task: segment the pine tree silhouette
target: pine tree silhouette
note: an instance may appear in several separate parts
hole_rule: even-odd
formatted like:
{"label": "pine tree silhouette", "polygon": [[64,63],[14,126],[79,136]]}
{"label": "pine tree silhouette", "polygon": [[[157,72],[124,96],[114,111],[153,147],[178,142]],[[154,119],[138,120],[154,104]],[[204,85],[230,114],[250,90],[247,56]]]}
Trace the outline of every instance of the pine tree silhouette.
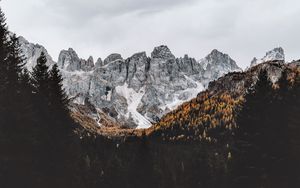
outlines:
{"label": "pine tree silhouette", "polygon": [[6,101],[5,97],[7,86],[8,79],[7,74],[7,67],[8,61],[7,63],[8,51],[8,32],[6,22],[5,24],[6,19],[1,9],[0,10],[0,105],[0,114],[3,114],[3,115],[0,119],[0,126],[4,126],[5,124],[6,123],[4,118],[6,117],[4,114],[7,111],[5,103]]}
{"label": "pine tree silhouette", "polygon": [[46,123],[51,121],[51,120],[49,116],[49,112],[48,109],[50,104],[49,103],[49,82],[50,78],[49,71],[49,67],[45,64],[47,63],[47,59],[44,53],[42,52],[40,56],[37,60],[37,63],[33,70],[31,74],[32,76],[32,82],[34,90],[33,91],[34,95],[34,99],[33,104],[37,114],[39,114],[39,116],[41,123],[45,125],[49,123]]}
{"label": "pine tree silhouette", "polygon": [[52,107],[53,108],[63,113],[65,113],[61,115],[67,116],[69,111],[68,108],[69,101],[67,96],[63,88],[62,89],[63,85],[62,83],[63,79],[58,69],[57,63],[56,65],[55,63],[50,71],[50,78],[49,82],[50,90],[50,100]]}

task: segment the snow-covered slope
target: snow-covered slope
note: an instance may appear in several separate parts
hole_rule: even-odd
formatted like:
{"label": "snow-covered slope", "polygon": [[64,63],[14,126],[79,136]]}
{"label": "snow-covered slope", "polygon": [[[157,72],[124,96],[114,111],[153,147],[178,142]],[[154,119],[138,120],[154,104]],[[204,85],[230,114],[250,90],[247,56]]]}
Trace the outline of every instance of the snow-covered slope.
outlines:
{"label": "snow-covered slope", "polygon": [[[64,79],[63,84],[67,93],[74,103],[85,105],[93,105],[97,111],[101,111],[111,118],[117,121],[120,126],[130,127],[147,128],[154,122],[158,121],[163,115],[172,110],[184,102],[192,99],[200,92],[205,89],[209,82],[218,78],[229,72],[241,70],[231,58],[227,55],[215,50],[210,54],[199,62],[187,55],[182,58],[176,58],[167,46],[162,45],[155,48],[149,57],[143,52],[137,53],[124,60],[121,55],[116,53],[110,55],[102,61],[100,57],[95,64],[92,56],[87,60],[78,57],[77,53],[72,48],[61,51],[57,63],[62,73]],[[55,63],[47,52],[42,46],[29,43],[24,38],[20,38],[20,42],[25,55],[28,59],[27,67],[31,67],[35,65],[36,60],[42,50],[46,54],[50,65]],[[95,123],[101,119],[97,113],[90,116],[95,118]]]}
{"label": "snow-covered slope", "polygon": [[125,114],[126,118],[131,119],[133,119],[134,123],[139,126],[136,128],[147,128],[151,126],[151,125],[150,121],[137,111],[137,108],[138,106],[141,102],[141,100],[145,93],[145,87],[141,88],[137,93],[134,89],[128,87],[127,83],[125,83],[125,84],[121,86],[117,86],[116,89],[117,94],[125,98],[127,102],[128,107],[127,109],[127,113]]}

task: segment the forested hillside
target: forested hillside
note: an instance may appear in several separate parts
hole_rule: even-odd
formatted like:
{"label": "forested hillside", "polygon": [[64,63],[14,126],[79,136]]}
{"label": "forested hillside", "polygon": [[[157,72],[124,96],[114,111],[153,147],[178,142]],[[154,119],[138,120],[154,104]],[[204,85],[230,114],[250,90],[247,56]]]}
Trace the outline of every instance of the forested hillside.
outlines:
{"label": "forested hillside", "polygon": [[[233,185],[243,186],[247,184],[250,187],[282,187],[294,185],[299,182],[298,170],[299,164],[298,158],[300,153],[299,147],[300,141],[298,134],[300,130],[300,119],[298,115],[300,111],[299,105],[300,89],[300,70],[296,62],[286,65],[279,62],[274,62],[266,64],[261,64],[244,73],[231,73],[212,84],[210,89],[205,92],[201,93],[194,99],[184,104],[174,111],[163,117],[159,123],[155,125],[150,135],[165,140],[177,141],[184,140],[200,140],[218,145],[218,150],[228,152],[223,154],[232,160],[229,164],[230,172],[233,177],[232,181]],[[230,79],[238,77],[242,77],[235,85],[233,80],[231,88],[243,83],[244,85],[233,93],[226,89],[226,77]],[[281,73],[279,77],[272,83],[272,72],[280,66]],[[221,90],[213,90],[216,85],[223,85]],[[255,84],[247,84],[248,79],[252,79]]]}

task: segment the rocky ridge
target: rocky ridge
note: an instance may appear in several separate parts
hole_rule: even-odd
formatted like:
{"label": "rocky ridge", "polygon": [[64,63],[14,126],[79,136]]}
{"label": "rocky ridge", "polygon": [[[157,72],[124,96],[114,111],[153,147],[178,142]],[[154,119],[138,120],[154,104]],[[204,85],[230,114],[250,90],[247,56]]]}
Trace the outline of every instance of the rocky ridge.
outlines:
{"label": "rocky ridge", "polygon": [[285,56],[283,48],[279,47],[277,47],[270,51],[268,51],[264,57],[260,59],[257,59],[255,56],[254,58],[251,62],[251,63],[250,67],[252,67],[265,62],[276,61],[283,61],[284,63],[285,59]]}
{"label": "rocky ridge", "polygon": [[[79,58],[77,54],[73,49],[63,50],[60,54],[57,63],[61,71],[64,78],[63,84],[66,91],[73,102],[72,112],[80,113],[85,108],[90,109],[87,114],[94,122],[95,126],[102,127],[109,125],[115,122],[118,127],[141,128],[147,128],[157,121],[165,114],[173,110],[179,105],[196,97],[198,93],[207,88],[209,83],[230,72],[242,72],[242,69],[238,67],[235,61],[231,59],[229,55],[222,53],[217,50],[213,50],[209,55],[199,61],[186,55],[181,58],[176,58],[167,46],[162,45],[155,48],[149,58],[145,52],[137,53],[126,59],[119,54],[115,53],[108,56],[104,61],[100,58],[95,62],[91,56],[87,60]],[[25,55],[28,59],[27,67],[30,69],[34,64],[34,60],[40,55],[36,52],[41,48],[46,54],[50,65],[55,63],[45,49],[38,45],[32,44],[21,38],[20,42]]]}

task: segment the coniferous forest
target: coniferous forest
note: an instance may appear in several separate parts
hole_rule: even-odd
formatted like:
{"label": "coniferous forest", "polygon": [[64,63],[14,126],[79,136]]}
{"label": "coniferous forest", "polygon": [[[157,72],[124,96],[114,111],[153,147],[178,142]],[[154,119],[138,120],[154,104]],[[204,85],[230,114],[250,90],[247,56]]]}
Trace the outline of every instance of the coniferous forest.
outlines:
{"label": "coniferous forest", "polygon": [[47,66],[47,59],[42,52],[33,71],[28,71],[25,67],[26,60],[22,55],[17,36],[9,32],[3,11],[0,15],[0,188],[29,187],[126,187],[130,188],[137,187],[255,187],[300,187],[300,68],[285,67],[280,78],[276,83],[272,83],[264,69],[259,70],[257,83],[251,85],[243,95],[224,91],[212,95],[207,91],[200,93],[197,97],[164,116],[158,123],[148,130],[143,131],[141,135],[128,136],[111,138],[83,128],[70,117],[69,100],[62,86],[62,77],[57,65]]}

